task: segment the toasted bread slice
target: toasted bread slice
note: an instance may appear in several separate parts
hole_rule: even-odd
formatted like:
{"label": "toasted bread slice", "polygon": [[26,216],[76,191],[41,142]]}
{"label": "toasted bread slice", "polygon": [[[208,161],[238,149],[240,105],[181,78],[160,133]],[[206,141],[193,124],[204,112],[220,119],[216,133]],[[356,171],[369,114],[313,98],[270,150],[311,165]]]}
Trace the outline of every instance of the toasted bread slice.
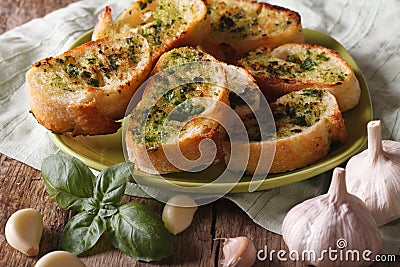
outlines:
{"label": "toasted bread slice", "polygon": [[187,45],[194,46],[198,44],[207,36],[211,29],[210,21],[207,16],[207,9],[202,0],[196,0],[192,1],[186,0],[182,1],[178,0],[141,0],[133,2],[113,23],[112,16],[110,7],[106,7],[104,11],[99,14],[98,21],[91,38],[95,40],[108,36],[113,36],[117,34],[133,31],[142,35],[146,38],[149,44],[154,62],[165,52],[173,48]]}
{"label": "toasted bread slice", "polygon": [[[162,55],[153,70],[153,74],[145,88],[142,99],[134,109],[126,133],[126,145],[129,158],[139,170],[154,174],[162,174],[197,168],[208,163],[219,160],[223,158],[222,147],[220,140],[219,125],[217,121],[206,117],[221,113],[215,102],[220,102],[228,104],[228,91],[224,88],[227,84],[225,69],[213,57],[193,48],[183,47],[174,49]],[[200,143],[207,139],[213,140],[215,146],[207,146],[203,154],[199,151]],[[180,152],[189,161],[183,164],[184,160],[179,160]],[[207,66],[201,66],[200,62],[207,62]],[[176,159],[184,165],[177,166]],[[209,65],[210,61],[216,64]]]}
{"label": "toasted bread slice", "polygon": [[[346,138],[346,131],[342,115],[338,107],[335,97],[327,91],[313,88],[296,91],[281,97],[275,102],[270,105],[272,111],[275,119],[276,130],[275,153],[269,173],[276,173],[284,172],[304,167],[315,162],[328,154],[332,142],[344,143]],[[269,165],[260,161],[260,155],[263,150],[267,150],[266,153],[273,151],[273,140],[259,140],[260,136],[257,127],[257,121],[253,118],[249,117],[244,122],[249,130],[250,143],[243,145],[243,149],[250,149],[250,154],[246,171],[253,174],[262,175],[268,173]],[[224,142],[223,147],[226,154],[225,161],[229,162],[231,146],[230,142]],[[264,163],[268,166],[264,168]]]}
{"label": "toasted bread slice", "polygon": [[150,50],[145,38],[140,35],[132,33],[126,35],[89,42],[57,56],[44,59],[33,64],[32,68],[26,73],[26,79],[30,100],[31,109],[38,122],[53,132],[61,134],[86,135],[109,134],[117,131],[121,124],[115,120],[123,118],[128,104],[135,91],[151,72],[150,55]]}
{"label": "toasted bread slice", "polygon": [[301,23],[301,18],[298,13],[282,7],[259,2],[244,0],[205,0],[211,20],[211,32],[200,45],[201,49],[213,55],[218,59],[232,63],[236,57],[250,51],[262,46],[276,47],[286,43],[302,43],[305,41]]}
{"label": "toasted bread slice", "polygon": [[327,89],[335,96],[342,112],[349,110],[357,105],[360,97],[360,86],[355,74],[347,62],[343,59],[339,53],[330,49],[321,46],[308,44],[286,44],[272,50],[265,47],[260,48],[250,52],[239,60],[238,64],[250,72],[255,78],[257,82],[267,99],[272,102],[281,96],[293,91],[311,87]]}

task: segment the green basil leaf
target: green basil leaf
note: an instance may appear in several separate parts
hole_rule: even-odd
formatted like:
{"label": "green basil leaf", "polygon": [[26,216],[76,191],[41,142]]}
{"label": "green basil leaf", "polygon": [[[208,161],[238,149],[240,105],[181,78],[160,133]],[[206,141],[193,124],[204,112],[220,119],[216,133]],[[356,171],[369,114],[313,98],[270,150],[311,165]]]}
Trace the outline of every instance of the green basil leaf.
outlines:
{"label": "green basil leaf", "polygon": [[106,228],[106,222],[101,217],[96,214],[91,213],[87,212],[83,212],[74,216],[67,224],[60,238],[59,245],[60,249],[68,251],[76,255],[78,255],[86,251],[95,245],[101,236],[104,232]]}
{"label": "green basil leaf", "polygon": [[94,197],[105,205],[110,205],[118,206],[120,202],[125,191],[126,185],[132,176],[134,168],[134,164],[129,162],[124,162],[105,169],[99,174],[97,178],[96,183],[94,190]]}
{"label": "green basil leaf", "polygon": [[131,202],[119,207],[119,212],[113,215],[107,222],[107,230],[115,247],[116,247],[128,255],[142,261],[158,261],[171,255],[173,246],[171,234],[166,229],[163,224],[159,215],[144,205],[137,203]]}
{"label": "green basil leaf", "polygon": [[89,168],[86,166],[78,159],[62,155],[51,155],[43,160],[41,168],[42,174],[45,184],[46,189],[51,199],[57,203],[62,209],[71,209],[77,211],[85,210],[85,206],[88,206],[86,198],[91,198],[93,195],[93,186],[95,179],[95,177]]}

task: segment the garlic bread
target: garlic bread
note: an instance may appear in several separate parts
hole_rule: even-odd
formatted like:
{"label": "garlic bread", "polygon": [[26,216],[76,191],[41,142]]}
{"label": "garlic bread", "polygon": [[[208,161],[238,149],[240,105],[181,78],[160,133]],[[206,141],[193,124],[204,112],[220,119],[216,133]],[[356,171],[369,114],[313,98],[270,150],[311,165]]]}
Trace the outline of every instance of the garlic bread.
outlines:
{"label": "garlic bread", "polygon": [[349,110],[358,104],[361,90],[355,74],[347,62],[335,51],[321,46],[308,44],[286,44],[273,49],[262,47],[250,52],[238,60],[238,64],[246,69],[255,77],[260,88],[268,100],[272,102],[281,96],[296,90],[313,87],[318,88],[323,88],[331,92],[336,98],[342,112]]}
{"label": "garlic bread", "polygon": [[203,41],[200,45],[201,49],[213,55],[218,59],[232,63],[234,59],[238,56],[262,46],[276,47],[286,43],[304,43],[304,35],[302,31],[301,18],[298,13],[282,7],[254,1],[242,0],[205,0],[206,4],[211,21],[211,32]]}
{"label": "garlic bread", "polygon": [[[215,102],[220,102],[228,104],[228,91],[224,88],[227,84],[225,69],[213,57],[193,48],[181,47],[165,53],[161,56],[153,71],[154,76],[150,78],[144,90],[142,99],[134,109],[125,136],[128,157],[140,171],[155,174],[163,174],[201,167],[212,158],[211,162],[217,161],[223,158],[218,121],[206,117],[221,113]],[[213,140],[214,147],[208,146],[204,155],[199,151],[200,143],[207,139]],[[181,163],[186,162],[184,167],[178,167],[174,159]],[[179,160],[180,152],[187,161]],[[196,63],[207,62],[206,66]],[[214,155],[211,148],[215,148]],[[200,156],[206,156],[204,160]]]}
{"label": "garlic bread", "polygon": [[132,33],[126,35],[122,35],[89,42],[66,52],[58,56],[44,59],[33,64],[31,69],[26,73],[26,82],[30,99],[31,110],[38,122],[54,133],[78,135],[90,135],[107,134],[116,132],[121,124],[115,120],[123,118],[128,104],[135,91],[148,76],[151,71],[150,49],[145,38],[140,35]]}
{"label": "garlic bread", "polygon": [[[269,173],[277,173],[284,172],[304,167],[315,162],[328,154],[332,142],[344,143],[346,138],[346,131],[342,115],[338,107],[335,97],[327,91],[313,88],[298,91],[282,96],[275,102],[270,104],[271,109],[275,120],[276,136],[270,140],[260,140],[260,137],[257,126],[257,122],[253,117],[248,117],[244,122],[249,134],[250,143],[244,145],[243,149],[250,149],[250,157],[247,165],[246,172],[254,174],[257,168],[257,175],[268,174],[268,168],[263,168],[266,163],[260,161],[261,150],[268,149],[268,154],[271,150],[275,141],[275,153]],[[229,162],[230,154],[231,144],[226,142],[222,144],[226,155],[225,160]]]}
{"label": "garlic bread", "polygon": [[113,22],[111,8],[107,6],[104,11],[98,15],[98,22],[93,32],[92,39],[99,39],[104,37],[132,31],[139,34],[143,35],[148,41],[154,62],[165,52],[173,48],[187,45],[194,46],[198,44],[211,31],[210,22],[207,16],[207,10],[202,0],[196,0],[192,1],[186,0],[182,1],[178,0],[140,0],[134,2]]}

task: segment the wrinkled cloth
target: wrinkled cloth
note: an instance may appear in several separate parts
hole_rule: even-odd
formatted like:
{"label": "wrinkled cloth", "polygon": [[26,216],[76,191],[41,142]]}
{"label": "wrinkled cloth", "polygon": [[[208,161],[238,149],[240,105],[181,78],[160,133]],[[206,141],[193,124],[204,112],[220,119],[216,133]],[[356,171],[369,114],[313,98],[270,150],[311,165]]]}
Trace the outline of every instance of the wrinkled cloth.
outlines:
{"label": "wrinkled cloth", "polygon": [[[55,11],[40,19],[35,19],[0,36],[0,152],[35,168],[40,169],[42,159],[48,155],[62,152],[50,141],[47,130],[39,125],[29,111],[29,102],[25,82],[25,73],[33,62],[43,58],[56,55],[67,50],[74,40],[95,25],[98,13],[107,5],[111,6],[114,14],[119,14],[132,0],[117,0],[102,2],[95,0],[86,0],[74,3],[65,8]],[[400,141],[400,58],[400,38],[398,30],[400,26],[400,2],[395,0],[360,1],[340,0],[324,1],[320,0],[276,1],[268,2],[289,8],[301,14],[303,27],[316,30],[328,34],[341,43],[357,62],[369,85],[373,106],[374,118],[382,121],[382,138]],[[312,179],[278,188],[258,192],[230,194],[224,196],[237,204],[254,222],[275,233],[281,233],[282,222],[287,212],[294,206],[309,198],[326,192],[329,185],[331,172],[327,172]],[[400,221],[398,220],[380,228],[384,242],[383,252],[400,254]],[[147,196],[136,184],[129,184],[126,194],[145,197]]]}

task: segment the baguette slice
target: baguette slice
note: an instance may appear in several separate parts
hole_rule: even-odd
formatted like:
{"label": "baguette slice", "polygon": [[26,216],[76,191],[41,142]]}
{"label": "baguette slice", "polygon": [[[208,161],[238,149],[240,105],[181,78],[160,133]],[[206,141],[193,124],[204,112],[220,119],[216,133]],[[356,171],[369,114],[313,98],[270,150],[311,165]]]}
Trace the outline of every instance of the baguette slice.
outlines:
{"label": "baguette slice", "polygon": [[211,20],[211,32],[200,45],[201,49],[213,55],[218,59],[234,64],[234,59],[238,56],[262,46],[276,47],[286,43],[303,43],[305,40],[302,30],[301,19],[300,15],[296,12],[282,7],[254,1],[242,0],[205,0]]}
{"label": "baguette slice", "polygon": [[111,8],[107,7],[98,15],[98,22],[94,30],[92,37],[93,41],[107,36],[111,36],[132,31],[143,35],[147,40],[149,44],[154,62],[165,52],[173,48],[187,45],[194,46],[198,44],[211,30],[210,22],[207,16],[207,9],[202,0],[196,0],[192,1],[186,0],[140,0],[134,2],[113,22]]}
{"label": "baguette slice", "polygon": [[[277,173],[284,172],[304,167],[317,161],[329,153],[331,142],[344,143],[346,138],[346,131],[343,119],[334,96],[327,91],[312,88],[296,91],[281,97],[275,102],[270,104],[271,109],[275,119],[276,131],[275,153],[270,170],[268,165],[259,160],[263,149],[267,154],[273,151],[274,140],[259,140],[259,134],[257,130],[257,121],[251,117],[244,121],[249,131],[250,143],[242,145],[244,149],[250,149],[250,156],[246,170],[248,173],[260,175],[264,175],[268,173]],[[230,142],[224,142],[223,147],[226,154],[225,161],[229,162],[231,146]]]}
{"label": "baguette slice", "polygon": [[270,48],[263,47],[250,52],[239,60],[238,64],[250,72],[255,78],[257,82],[267,99],[272,102],[281,96],[297,90],[313,87],[326,89],[332,93],[336,98],[342,112],[346,111],[354,107],[358,104],[361,90],[355,74],[347,62],[343,59],[339,53],[330,49],[321,46],[308,44],[286,44],[271,50]]}
{"label": "baguette slice", "polygon": [[[153,70],[153,74],[145,88],[142,99],[134,109],[126,133],[126,144],[128,157],[138,169],[144,172],[154,174],[163,174],[198,168],[207,164],[221,160],[223,156],[218,122],[206,117],[215,114],[221,114],[220,108],[211,101],[207,102],[210,99],[228,104],[228,91],[224,88],[227,84],[225,69],[212,56],[193,48],[183,47],[174,49],[162,55]],[[203,156],[199,150],[200,142],[210,138],[216,146],[207,146]],[[173,161],[179,158],[179,152],[189,161],[182,168]],[[208,62],[205,67],[196,65],[202,62]],[[166,156],[172,154],[172,161]],[[206,103],[199,101],[206,99]],[[209,65],[210,61],[216,64]],[[185,162],[178,159],[179,163]],[[212,82],[219,82],[213,85]]]}
{"label": "baguette slice", "polygon": [[33,64],[32,68],[26,73],[26,81],[29,93],[31,110],[38,122],[53,132],[60,134],[87,135],[109,134],[117,131],[121,124],[115,120],[123,118],[128,104],[135,91],[151,72],[150,51],[146,39],[139,35],[131,33],[126,35],[89,42],[57,56],[44,59]]}

